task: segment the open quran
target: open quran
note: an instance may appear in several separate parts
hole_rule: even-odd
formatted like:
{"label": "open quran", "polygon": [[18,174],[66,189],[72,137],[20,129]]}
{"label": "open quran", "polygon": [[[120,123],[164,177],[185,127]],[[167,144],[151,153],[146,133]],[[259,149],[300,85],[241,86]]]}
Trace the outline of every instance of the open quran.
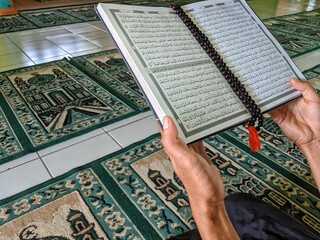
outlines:
{"label": "open quran", "polygon": [[[157,118],[161,122],[164,116],[168,115],[172,117],[178,128],[180,138],[189,143],[204,137],[250,120],[253,116],[248,109],[247,102],[255,102],[249,109],[259,107],[259,115],[267,111],[298,97],[300,93],[292,89],[288,80],[293,77],[301,79],[304,77],[280,45],[244,0],[225,1],[221,0],[212,0],[194,3],[180,7],[169,8],[111,4],[103,3],[97,5],[97,12],[116,44]],[[232,82],[227,79],[235,79],[236,85]],[[194,33],[193,28],[197,28],[198,34]],[[244,95],[247,100],[243,100]]]}

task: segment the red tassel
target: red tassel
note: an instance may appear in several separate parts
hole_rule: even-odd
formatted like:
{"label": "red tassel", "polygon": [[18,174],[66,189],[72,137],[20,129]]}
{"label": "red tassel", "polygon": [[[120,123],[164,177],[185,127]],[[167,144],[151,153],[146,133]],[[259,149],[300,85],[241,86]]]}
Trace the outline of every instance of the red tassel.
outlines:
{"label": "red tassel", "polygon": [[249,134],[249,144],[252,151],[255,152],[261,149],[259,148],[261,147],[259,137],[256,129],[252,126],[247,123]]}

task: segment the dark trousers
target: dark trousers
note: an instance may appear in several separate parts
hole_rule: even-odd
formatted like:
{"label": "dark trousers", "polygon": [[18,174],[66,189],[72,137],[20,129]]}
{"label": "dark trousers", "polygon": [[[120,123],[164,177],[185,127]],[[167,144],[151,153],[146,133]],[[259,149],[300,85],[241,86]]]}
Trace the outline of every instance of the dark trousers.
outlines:
{"label": "dark trousers", "polygon": [[[248,194],[238,193],[238,194],[229,195],[225,199],[226,208],[230,219],[240,238],[246,240],[320,240],[320,234],[318,234],[300,222],[283,211],[258,199],[255,198]],[[193,230],[178,236],[171,238],[177,240],[202,240],[196,228]]]}

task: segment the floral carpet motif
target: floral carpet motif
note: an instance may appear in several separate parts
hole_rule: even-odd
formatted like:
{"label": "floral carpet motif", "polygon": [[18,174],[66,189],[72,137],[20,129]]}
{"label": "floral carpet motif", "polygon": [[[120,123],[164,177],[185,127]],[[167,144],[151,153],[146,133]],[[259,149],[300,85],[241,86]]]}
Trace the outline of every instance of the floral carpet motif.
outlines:
{"label": "floral carpet motif", "polygon": [[[51,237],[59,237],[59,239],[75,239],[76,234],[90,234],[95,239],[167,239],[195,228],[195,224],[192,218],[187,196],[183,185],[179,179],[174,173],[169,160],[162,148],[160,136],[154,135],[142,141],[76,169],[24,192],[3,200],[0,206],[0,240],[4,240],[6,236],[23,239],[32,236],[40,238]],[[241,126],[205,139],[208,154],[213,164],[217,166],[222,176],[227,196],[239,192],[247,193],[274,205],[288,213],[315,231],[320,233],[319,195],[311,176],[310,171],[301,154],[291,145],[285,141],[283,136],[277,131],[273,131],[271,124],[260,134],[263,138],[261,152],[253,154],[247,145],[247,132]],[[80,226],[84,230],[79,233]]]}
{"label": "floral carpet motif", "polygon": [[212,160],[220,170],[225,184],[225,191],[229,194],[237,192],[246,192],[274,205],[288,213],[311,228],[320,233],[320,216],[319,193],[312,176],[307,161],[297,147],[282,134],[276,125],[272,120],[267,118],[267,122],[263,129],[259,133],[261,144],[261,150],[256,153],[252,153],[248,145],[248,136],[247,129],[241,126],[230,129],[224,132],[208,138],[204,141],[208,144],[208,149],[212,151]]}
{"label": "floral carpet motif", "polygon": [[80,68],[95,79],[104,86],[127,100],[137,108],[143,110],[147,110],[148,106],[142,94],[131,73],[127,67],[119,52],[116,50],[108,50],[110,51],[101,52],[73,58],[71,60],[72,63]]}
{"label": "floral carpet motif", "polygon": [[29,140],[24,144],[22,143],[24,150],[36,150],[84,133],[85,132],[105,125],[132,115],[138,113],[111,93],[103,88],[89,77],[73,66],[67,60],[64,60],[39,65],[10,71],[0,74],[0,88],[2,96],[4,100],[2,103],[3,110],[12,125],[12,127],[20,139]]}
{"label": "floral carpet motif", "polygon": [[1,109],[0,110],[0,147],[1,145],[0,152],[0,159],[9,158],[23,152],[23,149],[9,122],[8,120]]}
{"label": "floral carpet motif", "polygon": [[101,180],[97,177],[92,169],[88,168],[80,171],[68,174],[63,178],[56,182],[49,182],[40,188],[18,198],[8,202],[0,207],[0,240],[17,239],[23,240],[36,239],[61,239],[65,240],[82,239],[107,240],[108,239],[145,239],[130,220],[127,216],[125,212],[114,199],[110,193],[105,187]]}

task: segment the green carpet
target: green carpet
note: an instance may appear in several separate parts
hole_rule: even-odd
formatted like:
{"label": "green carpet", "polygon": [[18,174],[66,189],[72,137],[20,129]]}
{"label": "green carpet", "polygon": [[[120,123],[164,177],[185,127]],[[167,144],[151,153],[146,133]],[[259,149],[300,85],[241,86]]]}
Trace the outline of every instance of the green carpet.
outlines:
{"label": "green carpet", "polygon": [[25,68],[8,71],[0,74],[0,84],[1,116],[4,121],[1,124],[1,149],[0,164],[19,156],[24,153],[38,150],[52,145],[83,133],[122,119],[137,113],[132,107],[98,84],[88,76],[72,65],[66,59]]}
{"label": "green carpet", "polygon": [[296,57],[309,52],[316,50],[320,48],[320,13],[319,9],[313,11],[294,14],[283,16],[276,17],[264,20],[262,21],[287,52],[290,57]]}
{"label": "green carpet", "polygon": [[[170,163],[162,148],[160,137],[156,135],[147,139],[60,176],[2,201],[0,208],[0,233],[13,239],[27,235],[45,239],[76,239],[74,235],[92,234],[93,239],[166,239],[194,228],[195,224],[191,216],[188,200],[183,185],[174,173]],[[206,139],[207,151],[213,163],[219,168],[224,182],[227,195],[239,192],[245,192],[276,206],[282,209],[312,229],[320,233],[320,215],[319,194],[310,175],[310,171],[302,155],[290,142],[286,140],[272,122],[268,122],[266,128],[261,132],[262,142],[262,150],[258,153],[253,154],[246,145],[247,133],[241,126]],[[80,232],[73,224],[81,222],[84,230]]]}
{"label": "green carpet", "polygon": [[303,71],[303,75],[307,78],[305,79],[312,80],[310,79],[320,78],[320,64],[317,65],[310,69]]}
{"label": "green carpet", "polygon": [[0,16],[0,34],[4,34],[5,33],[18,31],[29,30],[37,28],[37,26],[36,26],[30,22],[19,15],[14,15],[10,16]]}
{"label": "green carpet", "polygon": [[309,80],[309,81],[319,94],[320,94],[320,64],[317,65],[310,69],[303,71],[303,73],[307,80]]}
{"label": "green carpet", "polygon": [[320,9],[315,9],[317,10],[302,12],[293,14],[282,16],[277,17],[276,19],[280,21],[285,21],[291,23],[295,23],[301,25],[303,25],[316,28],[318,31],[319,34],[320,24]]}
{"label": "green carpet", "polygon": [[108,51],[91,54],[73,58],[71,60],[72,64],[78,67],[94,78],[100,83],[108,89],[117,93],[132,103],[136,107],[142,110],[147,110],[148,106],[140,90],[122,58],[120,54],[117,50],[110,50]]}
{"label": "green carpet", "polygon": [[74,17],[71,15],[62,12],[57,9],[53,10],[40,10],[29,12],[31,11],[23,11],[18,14],[31,22],[36,26],[40,28],[47,27],[70,24],[75,23],[83,22],[81,19]]}
{"label": "green carpet", "polygon": [[89,5],[87,6],[78,7],[62,8],[59,10],[62,12],[68,14],[83,21],[95,21],[99,20],[99,18],[96,13],[94,9],[94,5]]}

